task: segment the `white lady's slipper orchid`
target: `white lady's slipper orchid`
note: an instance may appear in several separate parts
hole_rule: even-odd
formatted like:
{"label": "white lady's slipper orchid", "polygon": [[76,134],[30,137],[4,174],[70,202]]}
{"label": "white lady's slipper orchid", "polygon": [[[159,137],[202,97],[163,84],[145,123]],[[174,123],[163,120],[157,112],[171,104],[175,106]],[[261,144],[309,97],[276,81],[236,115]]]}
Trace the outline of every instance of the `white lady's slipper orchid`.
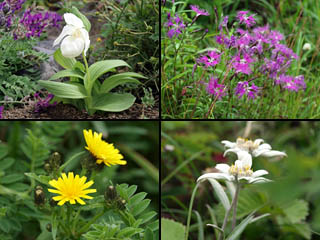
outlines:
{"label": "white lady's slipper orchid", "polygon": [[64,17],[65,21],[67,24],[63,29],[61,33],[58,37],[54,42],[53,46],[58,45],[62,40],[61,47],[61,52],[63,56],[69,58],[73,58],[79,56],[83,51],[85,56],[90,45],[90,41],[88,31],[84,27],[82,20],[75,15],[71,13],[65,13],[63,17]]}
{"label": "white lady's slipper orchid", "polygon": [[227,164],[218,164],[214,167],[220,172],[212,173],[207,173],[201,176],[197,180],[197,182],[206,180],[211,178],[220,180],[224,180],[233,182],[237,179],[238,181],[245,180],[249,183],[257,183],[270,182],[270,180],[260,176],[268,174],[267,170],[258,170],[253,172],[251,168],[252,164],[252,157],[249,153],[244,151],[241,151],[237,153],[239,159],[235,161],[234,165],[230,166]]}
{"label": "white lady's slipper orchid", "polygon": [[256,139],[253,143],[253,141],[242,138],[238,137],[240,138],[237,138],[236,142],[232,142],[224,140],[222,143],[225,147],[229,149],[224,152],[224,157],[228,152],[232,152],[237,153],[241,151],[245,151],[252,154],[255,157],[261,156],[266,157],[287,157],[286,153],[280,151],[270,150],[272,149],[270,145],[266,143],[262,143],[265,141],[262,139]]}

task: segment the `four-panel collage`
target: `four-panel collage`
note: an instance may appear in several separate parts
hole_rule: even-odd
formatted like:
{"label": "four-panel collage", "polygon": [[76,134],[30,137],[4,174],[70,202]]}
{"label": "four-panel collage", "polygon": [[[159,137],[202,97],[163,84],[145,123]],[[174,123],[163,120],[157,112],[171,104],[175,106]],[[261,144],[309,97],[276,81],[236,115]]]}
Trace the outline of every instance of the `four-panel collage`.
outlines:
{"label": "four-panel collage", "polygon": [[318,75],[320,36],[320,1],[311,0],[80,0],[0,0],[0,240],[270,240],[320,240],[320,178],[318,173],[320,169],[320,105]]}

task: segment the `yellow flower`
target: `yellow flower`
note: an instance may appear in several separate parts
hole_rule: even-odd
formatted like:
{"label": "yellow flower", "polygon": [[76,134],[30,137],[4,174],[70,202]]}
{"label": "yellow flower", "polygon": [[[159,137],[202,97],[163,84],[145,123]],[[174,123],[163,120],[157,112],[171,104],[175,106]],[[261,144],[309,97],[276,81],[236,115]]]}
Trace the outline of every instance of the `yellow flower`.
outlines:
{"label": "yellow flower", "polygon": [[60,194],[60,196],[56,196],[52,198],[56,201],[59,201],[58,205],[62,206],[65,202],[69,201],[72,205],[76,203],[76,201],[82,205],[86,204],[85,203],[81,198],[92,199],[93,197],[87,195],[87,194],[96,192],[96,189],[86,189],[88,188],[94,183],[92,180],[86,183],[85,183],[87,178],[84,176],[80,178],[79,175],[74,176],[73,172],[69,172],[67,177],[65,173],[62,173],[62,178],[60,177],[59,176],[58,180],[53,180],[49,181],[49,184],[57,189],[58,190],[52,189],[48,189],[48,191],[53,193]]}
{"label": "yellow flower", "polygon": [[118,164],[120,165],[124,165],[127,163],[123,158],[118,149],[114,148],[113,144],[110,144],[102,140],[102,133],[98,134],[97,132],[92,133],[92,130],[83,130],[85,140],[88,146],[84,147],[96,158],[96,163],[101,164],[103,161],[105,165],[109,166]]}
{"label": "yellow flower", "polygon": [[102,40],[99,36],[97,39],[97,42],[101,42]]}

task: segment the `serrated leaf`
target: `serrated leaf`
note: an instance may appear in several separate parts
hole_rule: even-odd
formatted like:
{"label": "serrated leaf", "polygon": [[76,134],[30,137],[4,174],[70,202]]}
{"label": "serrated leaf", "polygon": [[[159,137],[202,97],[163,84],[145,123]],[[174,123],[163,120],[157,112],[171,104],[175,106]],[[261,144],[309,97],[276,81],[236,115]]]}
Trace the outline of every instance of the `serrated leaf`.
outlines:
{"label": "serrated leaf", "polygon": [[124,237],[130,237],[134,235],[143,231],[143,229],[139,228],[127,227],[123,229],[117,234],[118,239],[119,238]]}
{"label": "serrated leaf", "polygon": [[144,199],[144,200],[137,204],[133,206],[132,211],[131,209],[131,213],[135,216],[136,216],[143,212],[149,205],[151,201],[150,199]]}
{"label": "serrated leaf", "polygon": [[170,239],[171,240],[183,240],[185,235],[185,226],[180,223],[169,219],[161,218],[161,240],[166,240]]}
{"label": "serrated leaf", "polygon": [[4,184],[8,184],[20,181],[21,180],[25,177],[24,176],[21,172],[21,174],[14,173],[16,174],[13,174],[7,175],[3,177],[0,179],[0,183]]}
{"label": "serrated leaf", "polygon": [[224,190],[220,183],[214,179],[208,179],[208,180],[212,186],[214,191],[216,194],[219,200],[222,204],[224,207],[227,212],[229,208],[230,210],[230,202],[227,195]]}
{"label": "serrated leaf", "polygon": [[134,205],[140,202],[146,197],[147,193],[143,192],[141,192],[135,195],[131,198],[130,197],[129,203],[133,205]]}
{"label": "serrated leaf", "polygon": [[0,170],[5,170],[12,166],[14,164],[15,160],[15,159],[11,157],[9,157],[2,159],[0,162]]}
{"label": "serrated leaf", "polygon": [[299,200],[297,199],[281,207],[288,220],[292,223],[298,223],[306,219],[306,216],[307,218],[309,208],[308,207],[308,202],[304,201],[306,200]]}

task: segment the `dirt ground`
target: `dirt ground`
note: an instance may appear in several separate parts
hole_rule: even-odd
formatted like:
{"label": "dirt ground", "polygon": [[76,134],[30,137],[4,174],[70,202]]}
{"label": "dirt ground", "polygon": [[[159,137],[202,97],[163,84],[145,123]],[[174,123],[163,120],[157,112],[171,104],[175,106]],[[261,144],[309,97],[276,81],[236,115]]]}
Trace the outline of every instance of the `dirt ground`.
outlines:
{"label": "dirt ground", "polygon": [[59,103],[56,106],[50,107],[43,112],[39,113],[35,113],[34,110],[35,102],[30,101],[24,105],[19,106],[9,109],[5,109],[3,112],[2,119],[67,119],[129,119],[159,119],[159,113],[158,100],[153,108],[145,108],[143,116],[143,105],[139,103],[135,103],[132,107],[127,110],[120,112],[98,112],[91,116],[85,111],[79,111],[78,109],[71,105]]}

